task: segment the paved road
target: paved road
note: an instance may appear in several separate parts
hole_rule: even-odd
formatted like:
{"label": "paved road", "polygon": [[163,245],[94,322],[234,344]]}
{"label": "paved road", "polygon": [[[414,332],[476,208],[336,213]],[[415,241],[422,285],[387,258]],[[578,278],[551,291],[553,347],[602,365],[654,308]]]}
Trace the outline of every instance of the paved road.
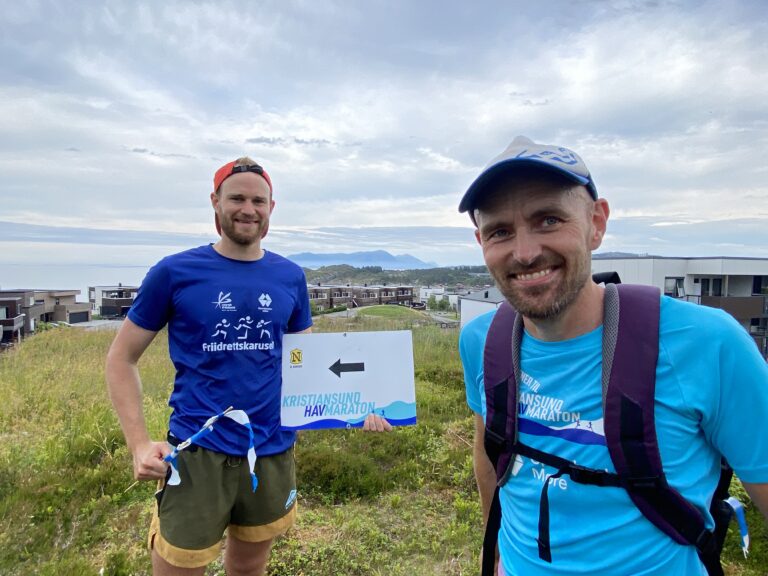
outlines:
{"label": "paved road", "polygon": [[122,324],[122,320],[94,320],[87,322],[71,324],[71,327],[78,328],[82,328],[88,330],[117,330]]}

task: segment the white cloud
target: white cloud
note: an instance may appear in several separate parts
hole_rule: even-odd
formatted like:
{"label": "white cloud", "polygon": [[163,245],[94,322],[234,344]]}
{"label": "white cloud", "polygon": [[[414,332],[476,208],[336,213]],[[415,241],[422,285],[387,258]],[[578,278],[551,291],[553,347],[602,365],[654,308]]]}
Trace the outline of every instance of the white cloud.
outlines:
{"label": "white cloud", "polygon": [[[518,134],[574,148],[590,165],[600,193],[610,200],[616,228],[606,241],[648,252],[655,245],[679,244],[677,221],[698,225],[757,218],[768,224],[768,188],[764,152],[768,147],[768,119],[763,96],[768,77],[768,22],[759,2],[652,3],[638,1],[545,3],[540,5],[493,2],[484,7],[441,3],[263,2],[258,8],[233,2],[134,2],[110,0],[99,5],[64,6],[52,1],[16,3],[1,14],[0,56],[5,64],[0,76],[0,220],[55,225],[210,234],[209,195],[213,170],[243,153],[258,158],[272,175],[277,203],[274,229],[334,227],[466,226],[466,217],[455,210],[463,191],[490,158]],[[750,238],[719,243],[702,239],[689,250],[757,250]],[[400,245],[425,253],[431,250],[428,236],[415,244],[371,235],[365,245]],[[434,249],[435,260],[476,256],[471,237],[448,256],[445,246]],[[660,221],[646,237],[623,226],[646,218]]]}

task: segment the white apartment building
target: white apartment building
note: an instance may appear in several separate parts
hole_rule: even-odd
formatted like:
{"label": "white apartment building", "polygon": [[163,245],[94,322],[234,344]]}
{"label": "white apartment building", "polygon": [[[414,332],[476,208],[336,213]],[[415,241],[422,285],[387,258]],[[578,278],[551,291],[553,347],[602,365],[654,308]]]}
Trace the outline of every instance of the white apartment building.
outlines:
{"label": "white apartment building", "polygon": [[[760,349],[764,357],[768,358],[768,258],[731,258],[727,257],[707,258],[674,258],[651,256],[603,258],[592,256],[592,273],[617,272],[622,282],[656,286],[666,295],[690,301],[697,304],[723,309],[734,317],[751,335]],[[488,288],[460,298],[461,326],[483,313],[499,306],[503,298],[496,288]]]}
{"label": "white apartment building", "polygon": [[667,295],[703,305],[720,308],[734,316],[753,337],[764,355],[768,357],[768,343],[765,338],[768,331],[768,258],[707,257],[685,258],[673,258],[653,256],[609,258],[592,257],[592,273],[614,271],[618,273],[622,282],[656,286]]}

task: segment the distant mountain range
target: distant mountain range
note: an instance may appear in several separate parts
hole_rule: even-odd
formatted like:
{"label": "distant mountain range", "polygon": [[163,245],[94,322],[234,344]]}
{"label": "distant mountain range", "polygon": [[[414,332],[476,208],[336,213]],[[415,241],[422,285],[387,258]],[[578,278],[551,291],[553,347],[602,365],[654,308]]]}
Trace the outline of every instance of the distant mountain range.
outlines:
{"label": "distant mountain range", "polygon": [[[289,255],[288,258],[304,268],[316,269],[328,266],[347,265],[357,268],[378,266],[385,270],[416,270],[438,268],[438,264],[431,262],[425,262],[408,254],[394,255],[384,250],[377,250],[347,253],[319,253],[305,252]],[[620,252],[607,252],[592,255],[594,259],[624,258],[639,258],[645,255]]]}
{"label": "distant mountain range", "polygon": [[393,255],[383,250],[347,253],[332,253],[322,254],[306,252],[291,255],[287,257],[304,268],[316,269],[325,266],[345,264],[356,267],[373,266],[379,266],[385,270],[404,270],[438,268],[437,263],[426,262],[407,254]]}

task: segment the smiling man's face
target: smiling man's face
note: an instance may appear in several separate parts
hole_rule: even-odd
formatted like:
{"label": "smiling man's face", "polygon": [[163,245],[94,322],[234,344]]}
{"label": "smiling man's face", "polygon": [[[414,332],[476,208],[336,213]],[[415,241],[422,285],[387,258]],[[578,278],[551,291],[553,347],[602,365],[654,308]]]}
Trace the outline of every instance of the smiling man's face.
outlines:
{"label": "smiling man's face", "polygon": [[222,183],[218,192],[211,195],[212,204],[220,223],[222,235],[236,244],[243,246],[248,246],[259,243],[268,231],[270,216],[274,206],[269,187],[265,179],[255,173],[244,172],[230,176]]}
{"label": "smiling man's face", "polygon": [[501,180],[474,212],[477,225],[476,236],[482,248],[485,262],[499,289],[513,307],[527,318],[545,320],[557,318],[576,301],[581,291],[591,276],[591,252],[600,245],[604,231],[605,219],[593,218],[595,203],[583,187],[570,185],[548,178],[539,178],[522,181]]}

